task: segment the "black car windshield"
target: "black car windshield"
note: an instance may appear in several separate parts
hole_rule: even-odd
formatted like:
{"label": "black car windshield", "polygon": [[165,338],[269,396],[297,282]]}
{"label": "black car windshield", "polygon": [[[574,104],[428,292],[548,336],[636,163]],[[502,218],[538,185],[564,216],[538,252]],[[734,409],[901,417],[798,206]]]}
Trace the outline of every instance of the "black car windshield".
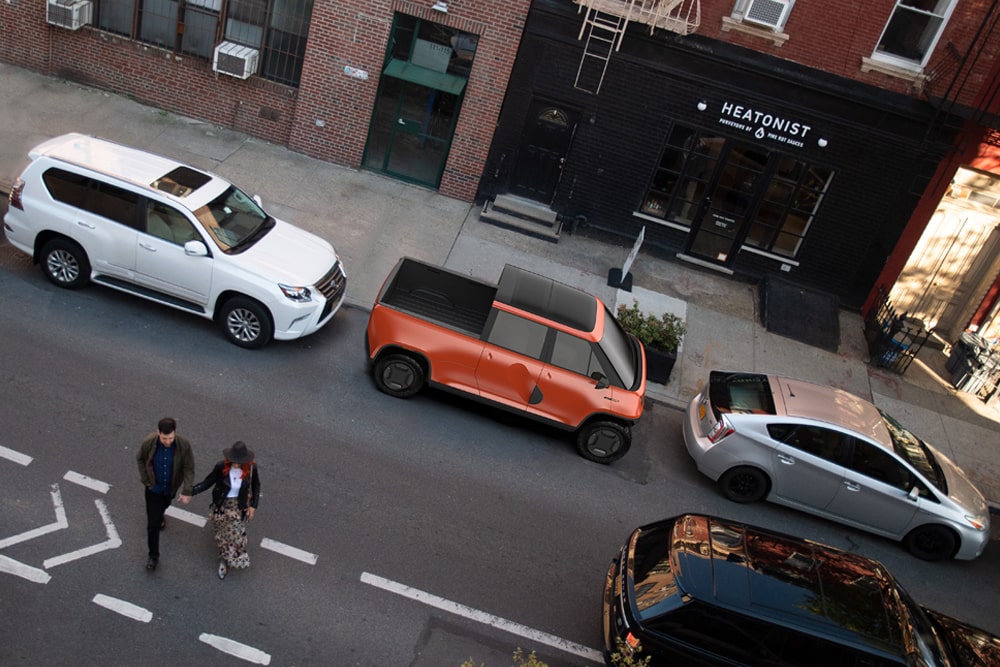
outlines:
{"label": "black car windshield", "polygon": [[232,185],[218,197],[206,205],[196,210],[194,214],[210,233],[215,241],[222,250],[229,253],[244,249],[256,241],[269,229],[275,225],[273,221],[251,197]]}
{"label": "black car windshield", "polygon": [[941,468],[929,447],[888,414],[880,410],[881,415],[891,436],[895,453],[904,459],[927,480],[943,493],[947,494],[947,483]]}
{"label": "black car windshield", "polygon": [[633,353],[633,347],[630,342],[627,334],[615,318],[610,310],[605,307],[605,323],[603,335],[600,345],[620,379],[623,387],[627,389],[633,388],[638,378],[637,358]]}

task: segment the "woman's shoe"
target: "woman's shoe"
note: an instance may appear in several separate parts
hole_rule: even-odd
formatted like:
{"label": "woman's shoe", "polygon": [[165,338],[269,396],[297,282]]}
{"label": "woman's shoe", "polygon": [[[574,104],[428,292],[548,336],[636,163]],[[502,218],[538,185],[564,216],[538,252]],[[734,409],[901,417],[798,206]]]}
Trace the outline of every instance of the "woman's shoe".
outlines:
{"label": "woman's shoe", "polygon": [[224,560],[220,560],[219,563],[217,572],[220,579],[224,579],[227,573],[227,568],[226,564]]}

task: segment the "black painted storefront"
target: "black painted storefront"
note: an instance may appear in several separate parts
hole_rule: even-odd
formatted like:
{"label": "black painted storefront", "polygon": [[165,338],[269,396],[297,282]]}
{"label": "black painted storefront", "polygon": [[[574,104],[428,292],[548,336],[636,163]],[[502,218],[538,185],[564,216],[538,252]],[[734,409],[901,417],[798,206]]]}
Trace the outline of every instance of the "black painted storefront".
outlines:
{"label": "black painted storefront", "polygon": [[771,274],[836,296],[844,307],[860,308],[939,162],[948,151],[952,138],[930,130],[936,118],[929,104],[696,35],[682,37],[633,25],[612,57],[598,96],[573,88],[583,46],[577,38],[582,20],[570,0],[534,0],[479,191],[480,201],[504,193],[520,194],[547,204],[569,221],[580,221],[580,231],[609,232],[633,241],[645,225],[644,251],[675,255],[718,270],[755,280]]}

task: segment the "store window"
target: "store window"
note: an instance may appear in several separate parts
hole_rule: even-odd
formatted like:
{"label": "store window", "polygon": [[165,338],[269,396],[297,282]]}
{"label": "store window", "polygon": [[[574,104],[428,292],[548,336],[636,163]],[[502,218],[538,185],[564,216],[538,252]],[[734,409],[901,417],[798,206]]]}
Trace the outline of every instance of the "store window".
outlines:
{"label": "store window", "polygon": [[[784,257],[795,258],[822,203],[833,174],[831,170],[756,145],[730,139],[677,124],[671,131],[640,208],[640,213],[658,218],[675,227],[697,231],[711,228],[721,238],[709,238],[699,234],[695,244],[741,245]],[[708,249],[692,246],[703,254],[729,258],[729,250]],[[723,230],[719,225],[722,220],[731,223]],[[714,220],[712,224],[705,224],[706,218]]]}
{"label": "store window", "polygon": [[920,68],[925,65],[937,42],[956,1],[954,0],[897,0],[896,5],[886,25],[873,55],[874,59],[909,68]]}
{"label": "store window", "polygon": [[313,0],[99,0],[98,28],[179,53],[211,59],[218,41],[227,40],[260,50],[260,68],[257,76],[296,87],[300,81]]}

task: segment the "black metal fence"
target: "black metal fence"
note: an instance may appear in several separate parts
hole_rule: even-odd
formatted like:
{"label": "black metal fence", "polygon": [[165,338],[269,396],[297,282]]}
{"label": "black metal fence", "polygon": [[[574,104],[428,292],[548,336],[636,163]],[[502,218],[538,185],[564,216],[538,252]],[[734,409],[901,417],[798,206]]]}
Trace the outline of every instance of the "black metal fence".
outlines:
{"label": "black metal fence", "polygon": [[882,287],[879,287],[877,301],[865,320],[865,334],[870,356],[869,363],[900,374],[904,373],[931,335],[931,330],[927,329],[923,321],[910,317],[907,312],[899,315]]}

